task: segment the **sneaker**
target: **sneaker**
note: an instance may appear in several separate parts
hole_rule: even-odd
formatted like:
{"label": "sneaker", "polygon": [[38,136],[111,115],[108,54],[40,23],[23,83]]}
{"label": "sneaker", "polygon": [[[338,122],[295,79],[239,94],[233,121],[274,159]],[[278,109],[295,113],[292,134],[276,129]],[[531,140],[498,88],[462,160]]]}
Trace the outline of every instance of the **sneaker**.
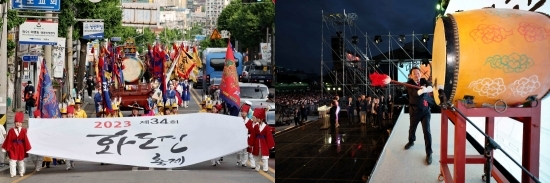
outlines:
{"label": "sneaker", "polygon": [[410,142],[405,145],[405,149],[408,149],[414,145],[414,143],[412,142]]}
{"label": "sneaker", "polygon": [[71,170],[71,167],[67,167],[66,170]]}
{"label": "sneaker", "polygon": [[13,178],[16,176],[14,175],[9,176],[12,178]]}

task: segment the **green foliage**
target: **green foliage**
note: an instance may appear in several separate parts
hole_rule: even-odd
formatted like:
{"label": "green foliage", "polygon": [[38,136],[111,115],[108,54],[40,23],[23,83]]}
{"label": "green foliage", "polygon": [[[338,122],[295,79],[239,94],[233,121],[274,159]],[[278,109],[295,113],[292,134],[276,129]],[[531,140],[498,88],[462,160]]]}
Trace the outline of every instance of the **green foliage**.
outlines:
{"label": "green foliage", "polygon": [[151,44],[155,39],[156,38],[156,34],[149,28],[144,28],[142,34],[138,35],[135,39],[136,46],[137,45],[141,47],[144,46],[144,47],[148,45],[146,44]]}
{"label": "green foliage", "polygon": [[[272,3],[258,3],[242,4],[240,0],[233,0],[221,13],[218,19],[217,26],[218,30],[227,30],[231,32],[231,38],[234,39],[239,40],[239,42],[244,48],[259,47],[259,43],[263,40],[261,39],[266,37],[266,28],[274,27],[275,5]],[[269,0],[263,0],[267,2]]]}
{"label": "green foliage", "polygon": [[8,40],[7,43],[7,48],[8,52],[7,53],[7,57],[9,58],[14,55],[16,47],[17,47],[17,45],[14,41],[10,40]]}
{"label": "green foliage", "polygon": [[207,36],[207,38],[199,43],[201,49],[204,50],[205,48],[212,47],[227,47],[227,42],[222,39],[218,40],[210,40]]}
{"label": "green foliage", "polygon": [[[7,21],[8,19],[7,26],[7,30],[11,30],[16,27],[20,25],[26,21],[26,19],[17,16],[17,11],[15,10],[8,10],[8,14]],[[1,24],[0,26],[1,28]]]}
{"label": "green foliage", "polygon": [[186,32],[185,36],[186,40],[190,40],[194,39],[194,36],[199,35],[203,34],[202,33],[202,26],[198,25],[194,25],[188,32]]}
{"label": "green foliage", "polygon": [[75,18],[88,19],[103,19],[105,31],[104,34],[106,38],[129,35],[129,29],[124,28],[121,23],[122,17],[122,10],[117,6],[121,5],[119,0],[103,0],[97,3],[93,3],[87,0],[63,0],[61,3],[61,12],[59,15],[59,36],[63,37],[67,37],[67,27],[73,26],[73,39],[79,39],[81,36],[82,24],[76,22]]}
{"label": "green foliage", "polygon": [[179,41],[183,40],[184,36],[183,31],[178,29],[165,29],[160,33],[159,34],[160,42],[163,44],[170,44],[176,42],[174,41]]}

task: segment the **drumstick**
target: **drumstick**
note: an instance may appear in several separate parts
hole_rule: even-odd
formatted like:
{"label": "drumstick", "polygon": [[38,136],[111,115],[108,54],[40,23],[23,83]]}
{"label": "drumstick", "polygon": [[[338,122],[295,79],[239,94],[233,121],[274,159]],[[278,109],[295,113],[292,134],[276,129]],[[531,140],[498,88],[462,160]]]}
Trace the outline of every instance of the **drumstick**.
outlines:
{"label": "drumstick", "polygon": [[399,82],[391,79],[388,75],[382,74],[376,72],[369,75],[370,80],[371,78],[372,84],[370,85],[375,86],[380,86],[382,87],[387,85],[388,84],[395,84],[403,86],[410,88],[419,89],[423,89],[419,86],[408,84],[403,82]]}

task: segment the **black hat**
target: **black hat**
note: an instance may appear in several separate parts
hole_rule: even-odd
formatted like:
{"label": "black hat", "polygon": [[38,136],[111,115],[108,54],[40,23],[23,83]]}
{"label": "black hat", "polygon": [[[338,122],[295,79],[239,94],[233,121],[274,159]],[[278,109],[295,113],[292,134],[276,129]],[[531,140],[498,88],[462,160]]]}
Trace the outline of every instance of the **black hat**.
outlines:
{"label": "black hat", "polygon": [[140,104],[134,103],[133,105],[129,105],[129,107],[133,108],[132,109],[140,110],[144,109],[138,105]]}
{"label": "black hat", "polygon": [[32,84],[32,81],[29,80],[27,83],[30,84]]}

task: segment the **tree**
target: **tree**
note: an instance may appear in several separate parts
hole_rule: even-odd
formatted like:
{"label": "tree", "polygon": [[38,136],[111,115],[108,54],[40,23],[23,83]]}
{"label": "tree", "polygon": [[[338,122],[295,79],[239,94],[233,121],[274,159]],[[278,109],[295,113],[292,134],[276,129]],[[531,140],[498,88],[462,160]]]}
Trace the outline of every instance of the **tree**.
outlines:
{"label": "tree", "polygon": [[120,36],[122,37],[128,29],[124,28],[121,23],[122,17],[122,11],[119,6],[120,1],[116,0],[103,0],[97,3],[93,3],[87,0],[63,0],[61,3],[61,12],[59,15],[59,36],[63,37],[67,37],[67,29],[69,26],[73,26],[73,39],[77,39],[81,38],[82,24],[77,22],[74,18],[91,19],[104,19],[104,35],[106,38]]}
{"label": "tree", "polygon": [[160,33],[159,34],[160,42],[164,44],[170,44],[176,41],[179,41],[183,39],[184,35],[182,31],[178,29],[165,29]]}
{"label": "tree", "polygon": [[209,47],[226,47],[228,43],[221,39],[219,40],[210,40],[207,36],[207,38],[199,43],[201,49],[205,49]]}
{"label": "tree", "polygon": [[[17,16],[17,12],[14,10],[8,10],[7,23],[7,30],[11,30],[16,27],[20,25],[26,21],[26,19]],[[14,55],[17,44],[12,40],[7,40],[7,51],[8,49],[7,56],[8,58]],[[0,23],[0,29],[1,27],[2,23],[1,25]]]}
{"label": "tree", "polygon": [[263,3],[242,4],[241,1],[234,0],[224,9],[218,18],[217,26],[218,30],[227,30],[231,32],[231,39],[235,40],[239,40],[239,44],[244,48],[258,48],[259,45],[266,36],[266,29],[274,26],[275,7],[274,4],[267,0]]}

